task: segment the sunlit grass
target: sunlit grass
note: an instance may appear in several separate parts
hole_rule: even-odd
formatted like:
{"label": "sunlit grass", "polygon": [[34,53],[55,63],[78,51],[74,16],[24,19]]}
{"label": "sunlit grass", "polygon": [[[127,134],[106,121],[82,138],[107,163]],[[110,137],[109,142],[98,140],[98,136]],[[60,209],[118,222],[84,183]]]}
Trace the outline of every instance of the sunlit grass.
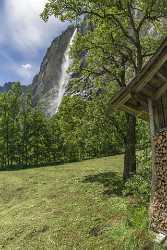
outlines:
{"label": "sunlit grass", "polygon": [[159,249],[153,246],[152,240],[147,228],[147,211],[145,208],[135,209],[129,204],[129,199],[122,196],[122,180],[121,176],[123,160],[122,156],[116,156],[75,163],[68,164],[61,166],[29,169],[25,170],[0,172],[0,249],[24,250],[39,249],[58,249],[63,250],[78,249],[76,250],[109,249],[129,250],[138,249]]}

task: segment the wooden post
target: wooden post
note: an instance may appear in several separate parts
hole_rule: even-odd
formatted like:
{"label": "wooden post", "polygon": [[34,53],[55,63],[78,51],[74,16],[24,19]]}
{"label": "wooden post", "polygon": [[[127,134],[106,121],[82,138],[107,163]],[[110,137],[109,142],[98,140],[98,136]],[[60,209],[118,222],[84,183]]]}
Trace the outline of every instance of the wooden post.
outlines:
{"label": "wooden post", "polygon": [[154,118],[154,114],[152,101],[149,97],[148,99],[148,106],[149,114],[150,122],[150,126],[151,138],[152,140],[155,134],[155,127]]}
{"label": "wooden post", "polygon": [[154,117],[153,104],[151,99],[149,97],[148,100],[148,106],[150,122],[150,129],[151,139],[152,155],[152,175],[151,192],[151,203],[152,201],[155,189],[156,183],[155,165],[155,146],[154,142],[155,130],[155,124]]}

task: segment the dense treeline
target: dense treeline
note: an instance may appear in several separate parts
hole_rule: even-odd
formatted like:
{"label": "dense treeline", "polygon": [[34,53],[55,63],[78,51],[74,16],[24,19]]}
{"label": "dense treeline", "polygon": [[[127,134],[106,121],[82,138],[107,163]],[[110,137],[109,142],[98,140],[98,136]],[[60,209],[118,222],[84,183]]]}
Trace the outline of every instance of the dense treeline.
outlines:
{"label": "dense treeline", "polygon": [[[105,92],[100,95],[93,97],[89,100],[85,100],[79,96],[66,96],[63,100],[59,112],[51,118],[46,117],[40,109],[32,107],[32,100],[31,95],[24,95],[19,83],[15,83],[8,92],[0,95],[0,168],[8,168],[12,166],[18,166],[22,167],[31,166],[35,166],[75,161],[96,157],[107,156],[124,151],[124,140],[126,133],[126,119],[124,113],[115,113],[108,110],[111,93],[109,91]],[[139,143],[144,144],[147,140],[147,130],[146,125],[139,121],[138,132]]]}
{"label": "dense treeline", "polygon": [[109,115],[106,109],[106,102],[108,102],[105,93],[103,96],[94,98],[86,101],[79,96],[65,97],[58,114],[51,118],[47,118],[40,110],[32,106],[32,102],[31,95],[24,95],[18,82],[7,92],[0,95],[0,164],[1,168],[7,168],[13,166],[22,166],[43,165],[62,162],[76,161],[116,153],[122,149],[122,140],[119,129],[120,119],[124,120],[124,115],[115,116]]}

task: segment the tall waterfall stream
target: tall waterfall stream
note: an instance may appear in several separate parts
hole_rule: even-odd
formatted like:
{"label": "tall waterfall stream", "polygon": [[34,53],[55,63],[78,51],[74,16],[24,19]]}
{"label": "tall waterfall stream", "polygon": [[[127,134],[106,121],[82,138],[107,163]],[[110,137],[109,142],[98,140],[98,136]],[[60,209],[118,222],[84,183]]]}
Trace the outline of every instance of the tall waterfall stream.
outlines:
{"label": "tall waterfall stream", "polygon": [[70,80],[71,75],[70,74],[68,71],[68,70],[72,63],[72,60],[70,56],[70,50],[73,44],[75,37],[77,33],[77,29],[76,28],[71,38],[67,48],[65,52],[63,62],[61,68],[61,76],[59,82],[58,94],[55,97],[53,101],[50,106],[49,112],[50,116],[51,116],[57,113],[60,105],[61,103],[66,90],[66,88]]}

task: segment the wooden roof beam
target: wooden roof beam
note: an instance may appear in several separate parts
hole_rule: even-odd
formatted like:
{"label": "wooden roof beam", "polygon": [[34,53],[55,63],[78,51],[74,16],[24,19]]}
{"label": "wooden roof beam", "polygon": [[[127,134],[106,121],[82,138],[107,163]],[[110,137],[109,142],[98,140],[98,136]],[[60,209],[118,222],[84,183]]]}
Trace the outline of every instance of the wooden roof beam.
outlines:
{"label": "wooden roof beam", "polygon": [[164,82],[166,82],[167,81],[167,77],[165,77],[162,73],[158,72],[157,73],[156,75],[158,76],[159,80],[160,79]]}
{"label": "wooden roof beam", "polygon": [[154,65],[152,70],[149,70],[151,71],[147,73],[145,77],[144,76],[142,80],[141,78],[141,82],[140,80],[138,86],[136,86],[136,92],[140,92],[149,81],[151,81],[151,80],[154,76],[154,74],[155,76],[158,70],[159,72],[159,70],[164,63],[165,65],[165,63],[167,60],[167,53],[165,53],[159,62],[158,62]]}
{"label": "wooden roof beam", "polygon": [[167,68],[167,64],[164,64],[163,67],[163,68],[166,73]]}
{"label": "wooden roof beam", "polygon": [[136,112],[134,111],[139,112],[143,111],[143,107],[141,106],[139,102],[137,103],[135,104],[137,105],[130,103],[123,104],[130,109],[135,113]]}
{"label": "wooden roof beam", "polygon": [[[122,105],[126,103],[131,97],[131,93],[129,92],[125,94],[119,102],[119,105]],[[116,102],[114,106],[115,106],[116,108],[117,104]]]}
{"label": "wooden roof beam", "polygon": [[149,97],[148,96],[150,97],[151,96],[153,96],[156,90],[154,87],[152,87],[149,83],[143,88],[142,93],[144,94],[145,92],[145,96]]}
{"label": "wooden roof beam", "polygon": [[134,114],[141,112],[140,111],[135,109],[132,105],[131,108],[128,104],[128,106],[126,105],[122,105],[120,106],[121,110],[122,110],[126,112],[128,112]]}
{"label": "wooden roof beam", "polygon": [[143,103],[145,107],[146,105],[147,107],[147,96],[146,96],[142,93],[132,93],[132,95],[131,93],[132,97],[135,101],[139,103]]}
{"label": "wooden roof beam", "polygon": [[155,95],[153,96],[153,100],[158,100],[163,94],[163,93],[167,91],[167,79],[166,81],[163,85],[163,86],[159,88]]}
{"label": "wooden roof beam", "polygon": [[137,117],[138,117],[147,121],[148,121],[148,113],[146,112],[141,111],[143,110],[137,110],[134,108],[132,107],[134,106],[121,105],[120,108],[120,110],[133,114],[137,115]]}

